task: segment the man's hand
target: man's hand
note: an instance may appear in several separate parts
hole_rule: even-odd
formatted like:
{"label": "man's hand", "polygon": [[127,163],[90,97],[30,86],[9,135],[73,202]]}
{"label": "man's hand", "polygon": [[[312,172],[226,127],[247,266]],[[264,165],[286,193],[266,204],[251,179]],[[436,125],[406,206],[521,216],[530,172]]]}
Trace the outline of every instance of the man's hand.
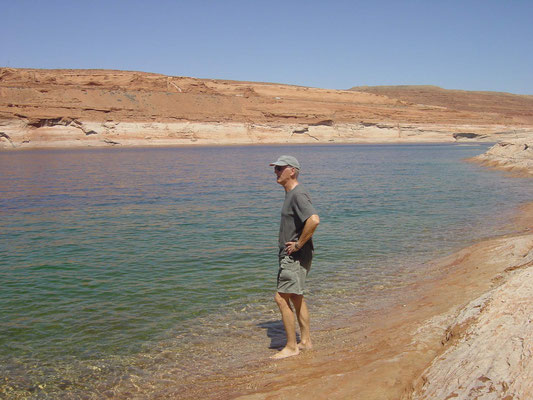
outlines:
{"label": "man's hand", "polygon": [[290,255],[295,252],[299,251],[299,248],[296,247],[297,242],[287,242],[285,243],[287,254]]}
{"label": "man's hand", "polygon": [[[312,236],[315,230],[319,224],[320,220],[318,215],[314,214],[306,220],[303,229],[302,233],[299,238],[298,241],[288,242],[285,243],[287,253],[290,255],[295,252],[299,251],[304,245]],[[300,243],[298,247],[295,244]]]}

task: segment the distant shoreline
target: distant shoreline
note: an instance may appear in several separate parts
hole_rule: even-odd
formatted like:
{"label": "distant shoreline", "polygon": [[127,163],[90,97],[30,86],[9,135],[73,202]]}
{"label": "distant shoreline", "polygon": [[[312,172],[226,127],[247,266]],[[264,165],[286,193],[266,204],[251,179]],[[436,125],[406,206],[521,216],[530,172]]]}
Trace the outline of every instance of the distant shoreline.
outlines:
{"label": "distant shoreline", "polygon": [[93,145],[71,147],[59,146],[33,147],[25,147],[9,149],[4,149],[0,148],[0,152],[5,154],[21,152],[42,151],[86,151],[111,150],[109,151],[124,150],[160,149],[207,148],[244,147],[259,147],[263,146],[284,147],[315,146],[344,146],[348,145],[367,146],[443,146],[451,145],[466,146],[486,145],[491,146],[498,142],[488,141],[449,141],[423,141],[401,142],[382,142],[377,141],[373,142],[341,142],[315,143],[311,142],[307,143],[280,143],[276,142],[268,143],[244,143],[208,144],[175,144],[177,145],[162,144],[127,146],[91,146]]}
{"label": "distant shoreline", "polygon": [[[522,128],[511,129],[507,127],[505,133],[500,132],[504,127],[482,127],[464,126],[460,127],[440,126],[396,126],[385,124],[377,126],[368,126],[360,124],[337,124],[333,126],[307,127],[301,128],[292,124],[270,126],[253,124],[231,123],[115,123],[112,128],[101,123],[78,123],[74,126],[68,125],[59,125],[36,128],[29,127],[14,119],[11,123],[5,123],[0,136],[0,151],[14,151],[24,149],[67,148],[94,148],[175,147],[253,145],[347,144],[389,144],[434,143],[494,143],[507,138],[525,138],[533,134],[533,130]],[[477,131],[473,137],[459,135],[457,131]],[[293,133],[301,129],[305,133]]]}

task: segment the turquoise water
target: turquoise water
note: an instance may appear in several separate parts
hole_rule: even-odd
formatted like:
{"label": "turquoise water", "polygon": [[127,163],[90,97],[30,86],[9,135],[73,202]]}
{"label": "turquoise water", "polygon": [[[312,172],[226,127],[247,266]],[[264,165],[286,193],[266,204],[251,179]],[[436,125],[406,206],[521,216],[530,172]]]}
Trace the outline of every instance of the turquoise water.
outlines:
{"label": "turquoise water", "polygon": [[[97,398],[133,384],[150,393],[160,387],[179,386],[179,378],[191,379],[235,362],[243,363],[255,347],[269,348],[264,325],[278,319],[272,300],[277,268],[277,234],[283,190],[277,183],[269,163],[284,153],[296,155],[303,167],[300,181],[308,187],[322,220],[315,237],[316,253],[310,278],[309,300],[314,320],[325,324],[347,312],[365,312],[383,293],[383,289],[398,287],[422,271],[424,262],[470,244],[474,239],[492,235],[517,204],[531,200],[532,180],[511,177],[460,160],[485,152],[487,144],[473,145],[366,145],[225,147],[133,149],[49,150],[0,153],[0,372],[0,394],[8,397],[65,398],[81,393]],[[211,347],[222,338],[233,359]],[[238,341],[244,349],[234,351]]]}

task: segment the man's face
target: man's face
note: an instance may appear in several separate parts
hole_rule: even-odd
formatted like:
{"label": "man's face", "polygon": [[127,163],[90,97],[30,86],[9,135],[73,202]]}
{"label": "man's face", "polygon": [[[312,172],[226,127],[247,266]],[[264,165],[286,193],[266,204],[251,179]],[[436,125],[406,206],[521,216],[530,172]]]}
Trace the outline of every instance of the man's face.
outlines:
{"label": "man's face", "polygon": [[277,177],[277,183],[281,185],[283,185],[289,180],[290,180],[292,175],[294,171],[293,167],[286,165],[288,166],[275,166],[274,170]]}

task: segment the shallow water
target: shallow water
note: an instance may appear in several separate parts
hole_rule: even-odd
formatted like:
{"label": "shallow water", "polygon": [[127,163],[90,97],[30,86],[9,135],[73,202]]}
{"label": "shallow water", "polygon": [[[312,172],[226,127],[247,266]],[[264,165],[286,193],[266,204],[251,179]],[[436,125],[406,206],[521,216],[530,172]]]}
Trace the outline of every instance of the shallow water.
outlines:
{"label": "shallow water", "polygon": [[154,393],[179,384],[251,359],[250,352],[280,345],[282,334],[272,300],[277,268],[277,234],[283,191],[268,164],[284,153],[296,155],[303,167],[301,181],[309,190],[322,221],[315,235],[316,254],[309,280],[309,299],[316,328],[341,321],[346,312],[356,313],[379,307],[389,288],[397,288],[424,272],[424,262],[469,244],[477,238],[494,235],[516,205],[531,200],[532,182],[459,161],[486,151],[487,144],[473,145],[358,145],[171,148],[139,149],[46,150],[0,153],[0,371],[5,380],[0,382],[0,394],[10,397],[65,398],[81,393],[94,399],[121,393]]}

